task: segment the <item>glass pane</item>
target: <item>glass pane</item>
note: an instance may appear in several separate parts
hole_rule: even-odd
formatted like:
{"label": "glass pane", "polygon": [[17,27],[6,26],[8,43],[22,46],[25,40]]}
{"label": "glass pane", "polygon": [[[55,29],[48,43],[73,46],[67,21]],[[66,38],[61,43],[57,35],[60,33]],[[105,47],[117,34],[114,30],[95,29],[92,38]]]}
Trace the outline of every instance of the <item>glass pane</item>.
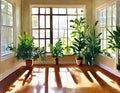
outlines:
{"label": "glass pane", "polygon": [[7,45],[7,28],[3,27],[2,28],[1,35],[2,33],[1,38],[1,51],[2,53],[6,51]]}
{"label": "glass pane", "polygon": [[46,8],[46,14],[50,14],[50,8]]}
{"label": "glass pane", "polygon": [[67,30],[59,30],[59,38],[62,38],[67,37]]}
{"label": "glass pane", "polygon": [[45,38],[45,30],[40,30],[40,38]]}
{"label": "glass pane", "polygon": [[40,14],[45,14],[45,8],[40,8]]}
{"label": "glass pane", "polygon": [[49,52],[50,52],[50,47],[48,47],[50,43],[50,40],[47,39],[46,42],[46,51]]}
{"label": "glass pane", "polygon": [[45,28],[45,16],[42,16],[41,14],[40,19],[40,28]]}
{"label": "glass pane", "polygon": [[66,8],[59,8],[59,14],[66,14]]}
{"label": "glass pane", "polygon": [[78,14],[84,14],[84,12],[85,12],[83,8],[78,8],[77,12],[78,10]]}
{"label": "glass pane", "polygon": [[38,30],[32,30],[32,34],[34,38],[38,38]]}
{"label": "glass pane", "polygon": [[38,28],[38,16],[34,15],[32,15],[32,28]]}
{"label": "glass pane", "polygon": [[34,43],[36,47],[39,47],[39,44],[37,39],[34,39]]}
{"label": "glass pane", "polygon": [[2,23],[2,25],[6,25],[7,23],[7,15],[3,13],[2,14],[2,19],[1,17]]}
{"label": "glass pane", "polygon": [[116,26],[115,26],[111,28],[113,29],[111,30],[116,30]]}
{"label": "glass pane", "polygon": [[52,11],[53,9],[53,14],[58,14],[58,8],[53,8]]}
{"label": "glass pane", "polygon": [[13,17],[9,15],[7,15],[7,24],[5,25],[12,26],[13,26]]}
{"label": "glass pane", "polygon": [[67,11],[68,14],[76,14],[76,8],[68,8]]}
{"label": "glass pane", "polygon": [[7,2],[4,0],[2,0],[1,11],[5,13],[7,13],[8,9]]}
{"label": "glass pane", "polygon": [[8,41],[8,45],[13,45],[13,28],[8,28],[8,34],[7,32],[8,39],[9,43]]}
{"label": "glass pane", "polygon": [[75,16],[68,16],[68,29],[73,29],[69,26],[73,25],[73,23],[69,21],[72,20],[73,20],[77,17]]}
{"label": "glass pane", "polygon": [[46,38],[50,38],[50,30],[46,30]]}
{"label": "glass pane", "polygon": [[59,28],[62,29],[67,29],[67,16],[59,16]]}
{"label": "glass pane", "polygon": [[53,38],[58,38],[58,30],[53,30]]}
{"label": "glass pane", "polygon": [[103,13],[102,16],[102,26],[105,27],[106,25],[106,9],[104,9],[102,13]]}
{"label": "glass pane", "polygon": [[65,39],[62,39],[63,47],[66,47],[67,45],[67,38],[63,38]]}
{"label": "glass pane", "polygon": [[56,28],[58,28],[58,16],[53,16],[53,29]]}
{"label": "glass pane", "polygon": [[57,39],[53,39],[53,45],[55,45],[55,43],[59,40]]}
{"label": "glass pane", "polygon": [[13,11],[12,13],[12,4],[8,3],[8,14],[11,15],[12,15]]}
{"label": "glass pane", "polygon": [[72,32],[75,30],[68,30],[68,37],[70,37]]}
{"label": "glass pane", "polygon": [[111,6],[107,8],[107,26],[111,26]]}
{"label": "glass pane", "polygon": [[50,16],[46,16],[46,28],[50,28]]}
{"label": "glass pane", "polygon": [[103,40],[103,49],[106,49],[106,45],[107,41],[105,40]]}
{"label": "glass pane", "polygon": [[32,8],[32,14],[38,14],[38,8]]}
{"label": "glass pane", "polygon": [[84,15],[80,15],[80,16],[77,17],[79,18],[84,18]]}
{"label": "glass pane", "polygon": [[45,47],[45,40],[44,39],[40,39],[40,47]]}
{"label": "glass pane", "polygon": [[107,35],[106,32],[106,28],[104,28],[102,29],[103,33],[103,37],[105,40]]}
{"label": "glass pane", "polygon": [[113,5],[112,9],[113,7],[113,14],[112,12],[113,19],[112,17],[113,22],[113,26],[116,26],[116,5]]}

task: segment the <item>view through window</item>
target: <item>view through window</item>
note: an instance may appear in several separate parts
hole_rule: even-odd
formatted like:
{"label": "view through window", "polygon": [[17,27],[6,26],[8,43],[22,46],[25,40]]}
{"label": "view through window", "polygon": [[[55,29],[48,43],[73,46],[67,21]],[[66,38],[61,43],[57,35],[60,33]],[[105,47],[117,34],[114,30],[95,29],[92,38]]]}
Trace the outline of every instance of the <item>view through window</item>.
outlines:
{"label": "view through window", "polygon": [[36,45],[36,46],[41,47],[45,46],[44,47],[46,48],[46,52],[50,52],[50,48],[48,46],[51,42],[54,45],[56,41],[57,41],[59,37],[60,38],[61,38],[63,42],[64,40],[64,45],[69,46],[70,42],[70,33],[74,30],[69,26],[71,25],[70,20],[75,19],[77,16],[77,18],[84,17],[85,17],[85,10],[82,6],[82,8],[34,8],[33,6],[32,11],[32,34],[34,37],[34,41]]}
{"label": "view through window", "polygon": [[13,45],[13,5],[7,1],[5,0],[1,0],[1,55],[5,55],[11,52],[7,50],[6,49],[9,45]]}

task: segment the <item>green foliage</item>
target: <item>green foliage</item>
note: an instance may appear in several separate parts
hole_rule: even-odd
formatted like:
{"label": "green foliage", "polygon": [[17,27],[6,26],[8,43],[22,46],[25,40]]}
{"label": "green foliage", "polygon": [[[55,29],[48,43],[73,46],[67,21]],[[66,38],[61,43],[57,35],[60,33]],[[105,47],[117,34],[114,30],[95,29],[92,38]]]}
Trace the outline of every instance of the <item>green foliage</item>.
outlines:
{"label": "green foliage", "polygon": [[86,37],[86,33],[89,29],[89,27],[86,23],[85,18],[81,18],[80,16],[80,19],[76,18],[73,20],[71,20],[69,21],[73,23],[70,27],[75,30],[71,33],[71,38],[75,38],[74,39],[72,42],[71,49],[72,47],[73,53],[73,54],[78,56],[79,57],[83,57],[85,51],[86,45],[86,39],[85,41]]}
{"label": "green foliage", "polygon": [[107,49],[103,49],[101,52],[106,55],[110,57],[111,57],[111,54],[109,53]]}
{"label": "green foliage", "polygon": [[61,39],[58,39],[58,40],[54,46],[51,44],[49,44],[49,46],[52,51],[52,57],[57,58],[59,56],[63,56],[63,52],[62,43]]}
{"label": "green foliage", "polygon": [[72,31],[71,36],[73,38],[80,38],[81,36],[81,32],[85,32],[84,33],[89,29],[89,27],[86,23],[86,22],[85,18],[80,17],[79,19],[77,18],[73,19],[75,20],[70,20],[70,22],[74,23],[70,26],[73,30],[74,28],[74,31]]}
{"label": "green foliage", "polygon": [[43,55],[43,53],[45,58],[45,49],[43,50],[42,51],[39,47],[35,47],[33,40],[33,37],[31,37],[26,33],[28,32],[24,32],[23,36],[21,35],[18,36],[18,38],[19,42],[18,47],[12,46],[8,46],[8,48],[6,49],[8,49],[13,52],[14,52],[15,57],[18,59],[24,59],[25,60],[30,59],[34,59],[34,60],[40,57],[40,56],[43,57],[40,55]]}
{"label": "green foliage", "polygon": [[74,38],[73,46],[72,44],[71,47],[73,50],[74,55],[77,55],[78,57],[78,58],[83,56],[84,50],[85,50],[86,42],[85,44],[85,39],[84,39],[80,37],[81,38],[76,39],[78,38]]}
{"label": "green foliage", "polygon": [[116,31],[113,31],[113,32],[108,29],[107,30],[110,34],[108,37],[108,48],[112,48],[110,49],[115,50],[115,48],[116,48],[120,49],[120,26],[116,26]]}
{"label": "green foliage", "polygon": [[[108,28],[107,31],[108,31],[110,35],[108,37],[108,48],[109,48],[115,51],[115,48],[120,49],[120,26],[116,26],[116,31],[114,30],[115,31],[110,31]],[[118,64],[120,64],[120,61],[118,61]],[[120,60],[119,57],[118,60]]]}
{"label": "green foliage", "polygon": [[70,54],[71,50],[70,46],[72,42],[71,43],[71,38],[68,38],[68,42],[65,40],[67,40],[65,35],[65,31],[64,29],[64,33],[62,37],[61,38],[63,50],[64,55],[65,54]]}
{"label": "green foliage", "polygon": [[101,33],[97,34],[96,27],[98,23],[98,21],[96,21],[94,25],[90,28],[88,35],[86,38],[86,40],[87,46],[85,47],[87,47],[86,50],[85,56],[88,64],[90,65],[94,65],[95,63],[95,59],[97,55],[101,52],[100,49],[100,41],[101,43],[100,37]]}

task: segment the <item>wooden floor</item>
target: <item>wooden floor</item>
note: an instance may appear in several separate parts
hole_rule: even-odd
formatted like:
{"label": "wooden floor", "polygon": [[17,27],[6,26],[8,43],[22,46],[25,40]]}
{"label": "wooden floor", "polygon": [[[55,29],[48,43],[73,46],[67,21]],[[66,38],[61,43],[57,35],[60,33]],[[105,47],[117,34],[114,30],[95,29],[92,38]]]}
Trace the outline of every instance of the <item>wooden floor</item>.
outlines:
{"label": "wooden floor", "polygon": [[[119,78],[104,70],[97,66],[93,66],[91,67],[84,65],[83,65],[79,67],[75,65],[58,65],[60,66],[52,65],[35,65],[32,72],[32,78],[30,75],[27,79],[23,87],[22,85],[25,78],[25,77],[29,71],[27,69],[18,79],[7,89],[6,93],[120,93],[120,78]],[[0,93],[2,93],[1,91]]]}

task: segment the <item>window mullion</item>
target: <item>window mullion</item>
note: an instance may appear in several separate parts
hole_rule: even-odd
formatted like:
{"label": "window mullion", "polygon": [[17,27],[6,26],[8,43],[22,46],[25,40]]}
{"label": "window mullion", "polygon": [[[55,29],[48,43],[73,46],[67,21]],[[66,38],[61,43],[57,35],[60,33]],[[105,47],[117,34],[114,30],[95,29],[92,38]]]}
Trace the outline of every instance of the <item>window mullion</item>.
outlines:
{"label": "window mullion", "polygon": [[53,19],[52,8],[50,8],[50,43],[53,44]]}

